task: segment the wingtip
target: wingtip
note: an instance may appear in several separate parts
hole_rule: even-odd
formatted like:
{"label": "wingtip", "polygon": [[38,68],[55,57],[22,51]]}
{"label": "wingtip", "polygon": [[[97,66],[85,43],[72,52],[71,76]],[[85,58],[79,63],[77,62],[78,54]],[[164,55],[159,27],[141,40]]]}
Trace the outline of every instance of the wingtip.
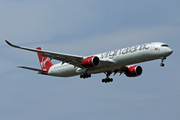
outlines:
{"label": "wingtip", "polygon": [[9,45],[13,47],[17,47],[19,46],[14,45],[7,40],[4,41]]}
{"label": "wingtip", "polygon": [[5,40],[6,43],[10,45],[13,45],[7,40]]}

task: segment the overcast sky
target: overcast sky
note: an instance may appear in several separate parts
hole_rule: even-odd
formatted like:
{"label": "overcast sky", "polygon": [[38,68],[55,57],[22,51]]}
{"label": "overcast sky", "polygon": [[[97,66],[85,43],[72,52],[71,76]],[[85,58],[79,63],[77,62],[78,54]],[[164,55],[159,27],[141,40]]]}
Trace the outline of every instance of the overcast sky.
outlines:
{"label": "overcast sky", "polygon": [[[92,0],[88,1],[82,0],[33,0],[29,1],[25,0],[1,0],[0,3],[0,92],[0,120],[7,120],[77,120],[156,120],[180,120],[180,69],[179,59],[180,51],[179,47],[180,43],[180,0],[153,0],[149,1],[139,0]],[[79,78],[79,76],[67,78],[53,77],[40,75],[35,72],[17,68],[17,66],[21,65],[40,68],[39,62],[36,53],[21,50],[10,47],[5,42],[6,39],[15,44],[35,48],[39,46],[43,47],[43,49],[58,52],[79,55],[89,55],[108,51],[149,42],[165,42],[173,49],[174,53],[165,60],[165,68],[160,67],[160,60],[137,64],[143,67],[143,74],[135,78],[129,78],[124,75],[111,76],[115,80],[111,83],[105,84],[100,81],[105,78],[105,74],[98,74],[94,75],[89,79],[84,80]],[[51,60],[54,64],[60,61]]]}

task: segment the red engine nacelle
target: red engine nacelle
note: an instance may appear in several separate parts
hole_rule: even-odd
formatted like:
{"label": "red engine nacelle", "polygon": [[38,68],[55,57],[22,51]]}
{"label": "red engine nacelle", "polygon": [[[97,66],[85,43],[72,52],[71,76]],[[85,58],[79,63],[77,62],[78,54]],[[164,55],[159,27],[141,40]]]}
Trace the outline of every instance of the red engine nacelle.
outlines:
{"label": "red engine nacelle", "polygon": [[127,67],[129,68],[125,71],[125,75],[128,77],[136,77],[141,75],[142,74],[142,70],[141,66],[130,66],[132,67]]}
{"label": "red engine nacelle", "polygon": [[100,61],[98,57],[96,56],[90,56],[92,57],[88,57],[82,60],[81,65],[86,68],[88,68],[97,67],[100,63]]}

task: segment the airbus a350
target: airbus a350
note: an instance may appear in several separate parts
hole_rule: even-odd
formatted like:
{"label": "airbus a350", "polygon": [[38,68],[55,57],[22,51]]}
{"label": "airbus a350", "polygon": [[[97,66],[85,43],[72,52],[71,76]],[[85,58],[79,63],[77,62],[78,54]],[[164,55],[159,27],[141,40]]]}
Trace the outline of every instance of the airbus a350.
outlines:
{"label": "airbus a350", "polygon": [[[36,49],[15,45],[6,40],[5,40],[7,44],[13,47],[17,48],[34,52],[37,52],[39,58],[41,69],[23,66],[18,66],[18,67],[30,70],[37,71],[38,74],[48,75],[52,76],[63,77],[68,77],[80,75],[80,78],[90,78],[91,74],[104,73],[105,73],[106,77],[106,78],[101,81],[105,83],[110,82],[114,80],[108,76],[112,74],[116,75],[115,74],[119,73],[120,75],[123,73],[128,77],[136,77],[141,75],[142,73],[142,67],[137,65],[132,65],[139,63],[158,59],[162,59],[161,60],[160,66],[164,67],[164,61],[168,56],[172,54],[172,50],[167,44],[160,42],[155,42],[143,44],[121,49],[116,50],[102,53],[94,55],[84,56],[74,55],[55,52],[48,51],[44,50],[43,51],[41,47],[37,47]],[[62,62],[61,63],[53,65],[51,61],[53,59],[57,60]]]}

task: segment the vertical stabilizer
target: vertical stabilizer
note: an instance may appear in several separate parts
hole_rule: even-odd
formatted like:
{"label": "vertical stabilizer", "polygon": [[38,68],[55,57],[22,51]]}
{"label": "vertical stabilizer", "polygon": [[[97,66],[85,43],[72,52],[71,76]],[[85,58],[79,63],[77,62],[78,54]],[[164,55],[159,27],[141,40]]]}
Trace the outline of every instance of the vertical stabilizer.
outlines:
{"label": "vertical stabilizer", "polygon": [[[40,63],[40,65],[43,71],[44,70],[48,72],[49,68],[53,65],[51,61],[50,61],[48,57],[42,56],[43,53],[37,53]],[[42,49],[43,48],[39,47],[35,49],[42,50]]]}

